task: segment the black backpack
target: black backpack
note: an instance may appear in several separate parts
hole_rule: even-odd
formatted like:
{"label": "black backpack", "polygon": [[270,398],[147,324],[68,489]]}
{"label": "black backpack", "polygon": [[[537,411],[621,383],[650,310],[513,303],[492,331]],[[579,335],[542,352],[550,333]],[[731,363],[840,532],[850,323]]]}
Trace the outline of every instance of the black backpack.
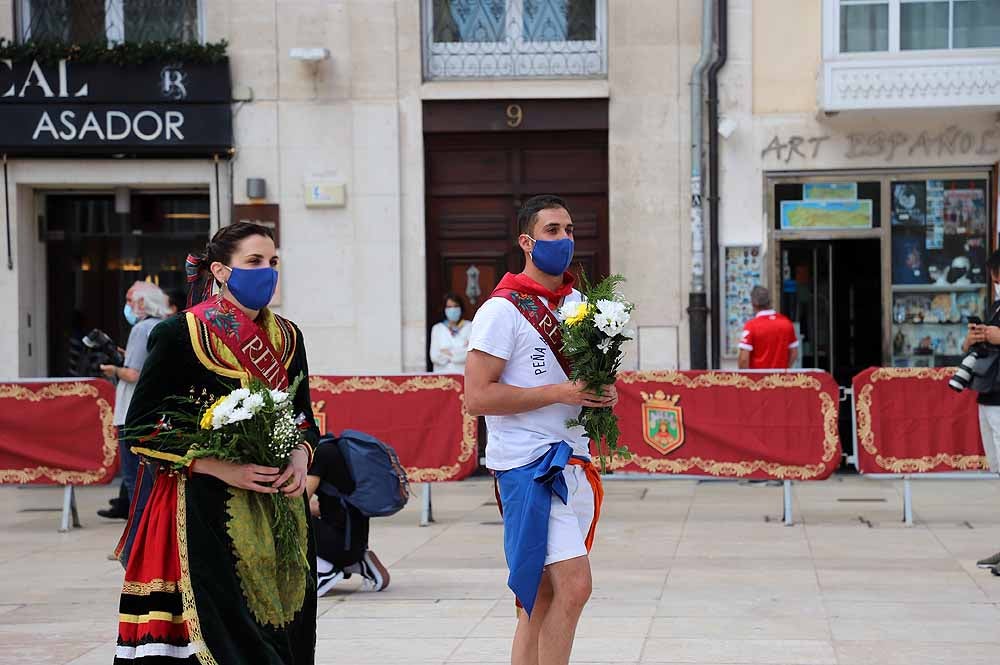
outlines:
{"label": "black backpack", "polygon": [[340,498],[355,507],[364,515],[370,517],[388,516],[398,512],[407,504],[410,494],[407,476],[394,450],[388,445],[365,433],[352,430],[344,430],[339,437],[329,433],[320,439],[319,445],[337,445],[344,459],[355,486],[354,492],[345,495],[329,482],[321,481],[318,490],[326,495]]}

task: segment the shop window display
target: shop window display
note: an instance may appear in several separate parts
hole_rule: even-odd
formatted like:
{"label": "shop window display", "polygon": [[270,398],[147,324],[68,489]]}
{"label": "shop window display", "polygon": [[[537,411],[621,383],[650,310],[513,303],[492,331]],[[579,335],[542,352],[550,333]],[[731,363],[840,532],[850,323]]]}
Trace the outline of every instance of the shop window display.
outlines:
{"label": "shop window display", "polygon": [[895,180],[890,183],[892,254],[892,357],[894,366],[947,366],[955,364],[960,357],[964,333],[970,317],[982,318],[986,303],[989,278],[986,269],[989,224],[988,185],[986,180],[930,180]]}

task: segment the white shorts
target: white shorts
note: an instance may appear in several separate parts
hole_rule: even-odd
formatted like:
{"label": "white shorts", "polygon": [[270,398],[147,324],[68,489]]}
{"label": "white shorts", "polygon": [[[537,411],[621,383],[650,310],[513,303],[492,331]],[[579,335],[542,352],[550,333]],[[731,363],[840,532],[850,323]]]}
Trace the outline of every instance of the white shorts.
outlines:
{"label": "white shorts", "polygon": [[568,503],[564,504],[556,495],[552,494],[548,530],[548,537],[545,565],[588,555],[585,542],[591,528],[595,513],[595,497],[591,486],[582,467],[575,465],[568,465],[563,471],[568,490]]}
{"label": "white shorts", "polygon": [[979,404],[978,408],[981,434],[984,449],[989,465],[990,470],[995,473],[1000,472],[1000,406],[991,406]]}

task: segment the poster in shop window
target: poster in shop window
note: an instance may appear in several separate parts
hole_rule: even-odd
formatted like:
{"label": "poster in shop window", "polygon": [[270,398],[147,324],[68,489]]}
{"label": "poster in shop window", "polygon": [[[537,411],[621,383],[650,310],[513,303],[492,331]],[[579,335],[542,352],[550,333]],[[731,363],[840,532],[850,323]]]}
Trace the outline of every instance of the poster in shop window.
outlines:
{"label": "poster in shop window", "polygon": [[762,267],[764,263],[760,246],[735,246],[725,248],[725,322],[726,332],[724,353],[728,357],[735,357],[738,353],[738,347],[744,324],[754,316],[753,308],[750,301],[750,292],[755,286],[763,285]]}
{"label": "poster in shop window", "polygon": [[847,183],[831,183],[815,182],[815,183],[803,183],[803,199],[808,200],[857,200],[857,183],[853,182]]}
{"label": "poster in shop window", "polygon": [[985,188],[949,188],[944,191],[944,219],[945,235],[972,235],[985,234],[987,229],[987,222]]}
{"label": "poster in shop window", "polygon": [[909,182],[892,182],[892,207],[891,224],[896,225],[903,225],[924,226],[926,206],[927,195],[925,182],[919,181]]}
{"label": "poster in shop window", "polygon": [[939,250],[944,248],[944,190],[942,180],[928,180],[926,184],[926,248]]}
{"label": "poster in shop window", "polygon": [[871,199],[858,200],[818,199],[820,200],[791,200],[781,201],[780,208],[781,230],[799,229],[837,229],[872,228],[873,207]]}

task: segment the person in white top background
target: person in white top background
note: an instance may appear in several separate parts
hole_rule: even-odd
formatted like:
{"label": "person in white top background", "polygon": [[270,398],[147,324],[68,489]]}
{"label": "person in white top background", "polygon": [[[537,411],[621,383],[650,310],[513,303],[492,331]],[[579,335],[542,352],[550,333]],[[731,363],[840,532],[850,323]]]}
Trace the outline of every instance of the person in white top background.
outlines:
{"label": "person in white top background", "polygon": [[464,374],[470,334],[472,327],[470,322],[464,319],[465,304],[457,294],[447,293],[444,300],[444,319],[433,326],[431,330],[430,349],[429,353],[434,373],[457,374]]}
{"label": "person in white top background", "polygon": [[582,406],[613,407],[618,401],[614,386],[605,386],[599,395],[588,391],[583,383],[568,380],[560,342],[551,332],[557,327],[554,312],[564,301],[581,301],[568,268],[574,255],[573,222],[563,199],[546,194],[526,200],[518,215],[519,241],[527,265],[521,274],[507,274],[474,316],[465,376],[466,406],[471,414],[486,416],[488,435],[485,463],[497,477],[497,493],[504,522],[504,549],[510,573],[508,583],[524,611],[519,613],[510,657],[513,665],[565,665],[569,660],[577,624],[592,590],[589,553],[603,493],[598,472],[589,458],[589,439],[581,427],[567,427],[567,421],[578,416]]}

